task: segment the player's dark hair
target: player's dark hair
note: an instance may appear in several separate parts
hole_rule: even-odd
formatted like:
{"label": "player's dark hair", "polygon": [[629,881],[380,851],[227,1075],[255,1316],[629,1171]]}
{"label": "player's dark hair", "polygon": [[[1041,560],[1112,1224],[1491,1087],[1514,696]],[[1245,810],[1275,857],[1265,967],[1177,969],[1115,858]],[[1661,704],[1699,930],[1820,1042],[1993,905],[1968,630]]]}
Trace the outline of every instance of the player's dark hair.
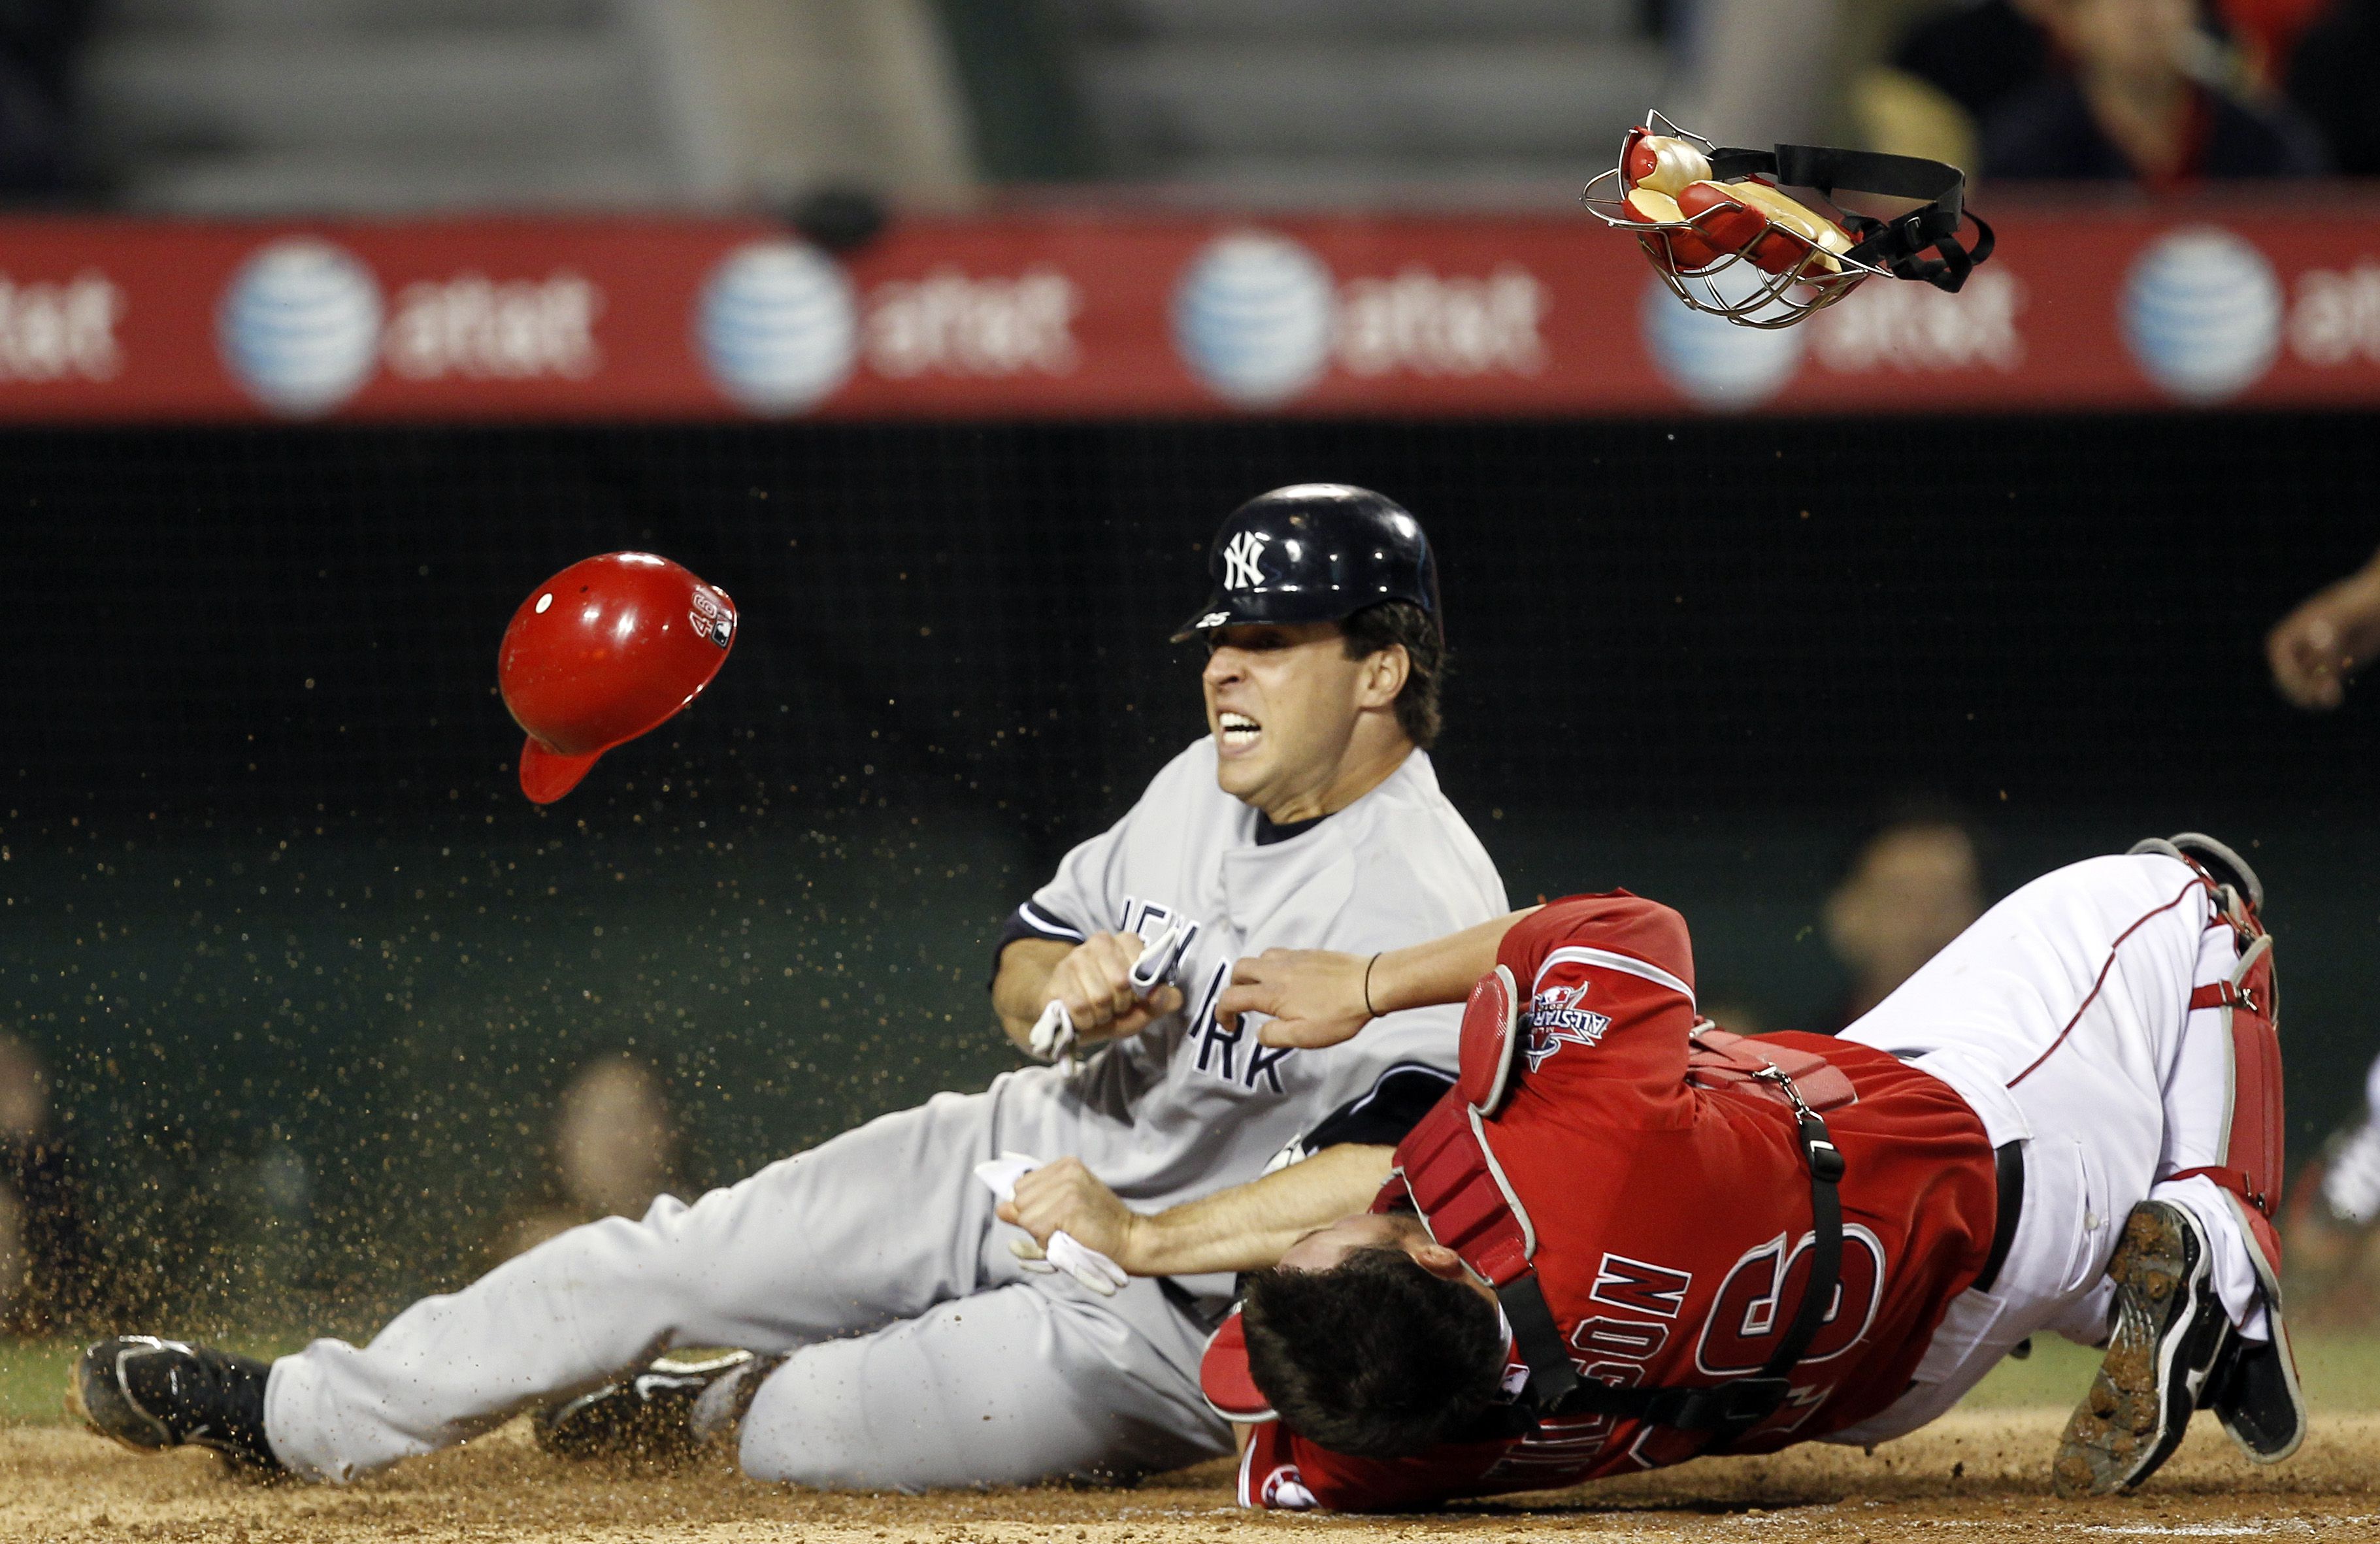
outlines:
{"label": "player's dark hair", "polygon": [[1282,1421],[1303,1437],[1334,1452],[1380,1460],[1405,1456],[1476,1430],[1482,1413],[1499,1401],[1504,1360],[1502,1333],[1494,1306],[1464,1284],[1433,1275],[1400,1248],[1356,1249],[1327,1271],[1273,1268],[1250,1277],[1244,1299],[1243,1320],[1251,1374]]}
{"label": "player's dark hair", "polygon": [[1447,653],[1438,624],[1412,602],[1391,601],[1371,605],[1346,617],[1342,624],[1347,659],[1359,660],[1395,645],[1404,646],[1409,661],[1408,676],[1394,705],[1400,727],[1418,748],[1431,749],[1441,729],[1439,690],[1448,668]]}

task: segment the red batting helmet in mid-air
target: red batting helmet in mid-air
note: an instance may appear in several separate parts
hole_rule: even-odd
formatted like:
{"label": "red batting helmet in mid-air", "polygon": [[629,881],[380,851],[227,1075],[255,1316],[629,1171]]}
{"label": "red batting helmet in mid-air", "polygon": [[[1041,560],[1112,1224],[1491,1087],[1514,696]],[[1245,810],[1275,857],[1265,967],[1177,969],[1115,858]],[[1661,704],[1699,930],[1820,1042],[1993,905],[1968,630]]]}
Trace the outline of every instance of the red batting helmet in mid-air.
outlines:
{"label": "red batting helmet in mid-air", "polygon": [[716,674],[733,645],[738,617],[730,597],[673,561],[646,553],[620,552],[588,558],[557,573],[524,600],[504,633],[499,657],[499,684],[505,705],[528,736],[519,764],[520,787],[536,803],[550,803],[572,790],[604,751],[658,727],[699,695]]}

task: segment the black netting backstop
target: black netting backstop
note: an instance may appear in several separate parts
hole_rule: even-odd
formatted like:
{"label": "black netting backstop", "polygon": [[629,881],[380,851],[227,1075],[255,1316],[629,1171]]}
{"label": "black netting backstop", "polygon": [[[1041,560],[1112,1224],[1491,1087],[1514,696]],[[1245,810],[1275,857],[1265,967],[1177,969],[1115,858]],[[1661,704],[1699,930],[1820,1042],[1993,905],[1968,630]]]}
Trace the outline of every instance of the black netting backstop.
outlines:
{"label": "black netting backstop", "polygon": [[[2380,718],[2364,700],[2323,718],[2286,710],[2264,679],[2262,632],[2291,602],[2380,542],[2367,419],[2172,416],[1971,421],[154,431],[0,435],[8,547],[0,577],[0,1017],[52,1062],[88,1198],[127,1290],[399,1292],[470,1267],[496,1218],[537,1187],[552,1090],[592,1052],[626,1047],[662,1068],[688,1134],[687,1183],[718,1181],[869,1113],[1011,1065],[982,1003],[988,944],[1003,909],[1199,727],[1193,653],[1164,639],[1204,594],[1204,538],[1239,499],[1289,480],[1360,480],[1408,503],[1440,545],[1455,664],[1440,772],[1522,897],[1617,883],[1679,902],[1694,921],[1706,992],[1780,1027],[1814,1021],[1841,988],[1810,925],[1842,843],[1881,801],[1916,792],[1956,799],[1989,835],[1996,881],[2182,825],[2258,845],[2289,980],[2293,1138],[2303,1144],[2350,1112],[2380,1033]],[[578,556],[626,545],[662,551],[735,594],[747,619],[734,658],[693,712],[609,759],[570,799],[540,812],[512,784],[518,738],[492,691],[496,638],[531,585]]]}

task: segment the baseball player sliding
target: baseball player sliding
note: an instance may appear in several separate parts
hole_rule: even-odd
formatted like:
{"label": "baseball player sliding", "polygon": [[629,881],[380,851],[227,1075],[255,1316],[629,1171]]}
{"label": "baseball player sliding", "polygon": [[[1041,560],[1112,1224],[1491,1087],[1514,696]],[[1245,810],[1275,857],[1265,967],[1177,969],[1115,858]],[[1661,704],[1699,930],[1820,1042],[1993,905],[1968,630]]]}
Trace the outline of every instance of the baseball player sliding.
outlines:
{"label": "baseball player sliding", "polygon": [[[1376,492],[1307,484],[1264,494],[1230,517],[1212,549],[1213,596],[1177,637],[1208,643],[1202,681],[1208,734],[1172,760],[1115,827],[1078,846],[1015,916],[999,950],[992,1000],[1011,1037],[1062,1060],[884,1117],[688,1205],[664,1197],[639,1222],[615,1218],[562,1234],[455,1294],[414,1304],[363,1347],[326,1339],[270,1365],[156,1337],[124,1336],[92,1346],[75,1370],[75,1395],[94,1428],[140,1450],[211,1446],[239,1468],[341,1482],[453,1443],[533,1407],[552,1452],[662,1455],[733,1440],[749,1475],[822,1487],[899,1489],[1137,1476],[1229,1452],[1230,1428],[1199,1397],[1196,1368],[1209,1331],[1229,1304],[1230,1276],[1195,1273],[1124,1282],[1020,1258],[971,1170],[1010,1154],[1082,1156],[1130,1202],[1155,1210],[1255,1175],[1284,1143],[1337,1110],[1421,1083],[1433,1100],[1454,1066],[1458,1010],[1441,1003],[1392,1012],[1361,1039],[1327,1050],[1265,1046],[1217,1011],[1235,959],[1273,947],[1378,952],[1480,923],[1506,909],[1501,881],[1431,770],[1442,651],[1436,563],[1414,517]],[[673,1347],[746,1347],[701,1359],[653,1359]]]}
{"label": "baseball player sliding", "polygon": [[1304,951],[1242,962],[1224,1011],[1273,1015],[1261,1039],[1278,1045],[1356,1044],[1370,1015],[1468,999],[1459,1085],[1393,1149],[1346,1143],[1239,1189],[1149,1217],[1124,1207],[1078,1163],[1026,1174],[1003,1214],[1042,1238],[1062,1228],[1132,1271],[1257,1271],[1206,1356],[1204,1389],[1243,1429],[1245,1504],[1399,1511],[1452,1497],[1542,1489],[1721,1452],[1763,1453],[1808,1440],[1866,1444],[1909,1433],[1941,1414],[2027,1335],[2050,1329],[2108,1351],[2052,1466],[2061,1494],[2102,1493],[2140,1483],[2174,1450],[2194,1408],[2211,1407],[2252,1459],[2274,1463],[2295,1450],[2305,1426],[2276,1288],[2280,1107],[2273,969],[2257,879],[2228,848],[2191,834],[2058,869],[2006,898],[1840,1039],[1790,1034],[1742,1040],[1697,1019],[1689,934],[1675,912],[1623,893],[1573,897],[1375,958]]}

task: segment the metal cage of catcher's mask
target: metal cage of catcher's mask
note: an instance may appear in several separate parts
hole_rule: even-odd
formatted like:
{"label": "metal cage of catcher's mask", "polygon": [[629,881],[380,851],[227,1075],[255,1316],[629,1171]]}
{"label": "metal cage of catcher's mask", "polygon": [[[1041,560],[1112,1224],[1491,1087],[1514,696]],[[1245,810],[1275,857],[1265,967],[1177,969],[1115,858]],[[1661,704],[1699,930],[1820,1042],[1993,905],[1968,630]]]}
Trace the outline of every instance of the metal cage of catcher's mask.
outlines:
{"label": "metal cage of catcher's mask", "polygon": [[[1582,194],[1583,205],[1605,224],[1634,236],[1663,284],[1688,307],[1743,326],[1770,330],[1791,326],[1840,299],[1871,276],[1917,280],[1954,294],[1994,248],[1991,226],[1963,209],[1964,175],[1957,167],[1922,158],[1783,143],[1767,152],[1719,146],[1654,112],[1623,140],[1620,164],[1594,176]],[[1675,222],[1647,221],[1630,209],[1627,156],[1641,134],[1674,137],[1698,148],[1709,161],[1714,181],[1744,181],[1765,173],[1770,185],[1815,188],[1830,201],[1820,213],[1844,228],[1853,242],[1847,252],[1830,253],[1753,205],[1742,205],[1762,217],[1760,231],[1731,247],[1714,238],[1708,227],[1722,212],[1715,207]],[[1841,210],[1830,202],[1836,188],[1925,201],[1922,206],[1887,221]],[[1803,249],[1798,261],[1774,274],[1760,267],[1752,254],[1765,243],[1780,241]],[[1681,261],[1675,241],[1683,233],[1718,254],[1697,265]],[[1971,248],[1957,239],[1963,219],[1978,233]]]}

